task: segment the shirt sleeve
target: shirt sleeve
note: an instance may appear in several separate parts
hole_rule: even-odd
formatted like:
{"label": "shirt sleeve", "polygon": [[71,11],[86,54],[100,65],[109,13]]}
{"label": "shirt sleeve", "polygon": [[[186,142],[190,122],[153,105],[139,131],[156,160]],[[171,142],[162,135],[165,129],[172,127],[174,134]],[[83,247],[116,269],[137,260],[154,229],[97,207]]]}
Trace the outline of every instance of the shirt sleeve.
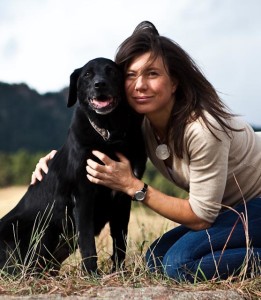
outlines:
{"label": "shirt sleeve", "polygon": [[211,128],[211,129],[220,140],[217,139],[205,125],[202,121],[192,123],[187,132],[186,146],[190,162],[190,180],[189,201],[192,209],[197,216],[211,223],[215,220],[221,208],[221,204],[226,185],[228,168],[228,160],[231,141],[230,137],[223,131],[217,122],[213,122],[211,123],[219,129]]}

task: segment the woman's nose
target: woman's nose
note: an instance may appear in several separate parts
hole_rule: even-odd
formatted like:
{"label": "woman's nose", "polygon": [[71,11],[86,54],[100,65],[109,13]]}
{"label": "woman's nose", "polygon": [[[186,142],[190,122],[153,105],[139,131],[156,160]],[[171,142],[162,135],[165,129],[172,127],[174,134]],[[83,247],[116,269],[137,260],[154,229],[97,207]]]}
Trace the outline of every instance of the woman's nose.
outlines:
{"label": "woman's nose", "polygon": [[138,91],[144,90],[147,89],[147,85],[146,81],[143,76],[138,76],[135,82],[135,90]]}

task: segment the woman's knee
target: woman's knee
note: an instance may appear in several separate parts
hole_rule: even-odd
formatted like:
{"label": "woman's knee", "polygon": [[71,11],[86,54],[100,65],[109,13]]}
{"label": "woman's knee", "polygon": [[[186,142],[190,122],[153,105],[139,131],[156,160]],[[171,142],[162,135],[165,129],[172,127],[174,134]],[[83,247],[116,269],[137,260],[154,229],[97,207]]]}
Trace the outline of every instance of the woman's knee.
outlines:
{"label": "woman's knee", "polygon": [[162,262],[163,258],[169,250],[176,242],[179,238],[189,231],[189,229],[183,226],[179,226],[167,232],[162,236],[160,237],[151,244],[146,253],[145,257],[147,264],[150,269],[162,267]]}
{"label": "woman's knee", "polygon": [[163,252],[160,245],[160,238],[159,238],[153,242],[149,247],[145,255],[145,258],[147,266],[149,267],[151,271],[156,270],[154,269],[159,268],[162,263],[162,260],[165,253],[163,253]]}

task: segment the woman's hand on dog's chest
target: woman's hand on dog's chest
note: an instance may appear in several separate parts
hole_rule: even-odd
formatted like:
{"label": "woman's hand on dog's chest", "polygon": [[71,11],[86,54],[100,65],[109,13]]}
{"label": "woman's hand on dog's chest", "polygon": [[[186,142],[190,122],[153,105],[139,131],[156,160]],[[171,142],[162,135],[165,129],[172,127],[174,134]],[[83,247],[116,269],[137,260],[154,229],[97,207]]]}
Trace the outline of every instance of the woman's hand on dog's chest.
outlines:
{"label": "woman's hand on dog's chest", "polygon": [[87,172],[87,177],[92,183],[99,184],[103,185],[115,190],[121,191],[132,196],[133,191],[136,187],[135,181],[139,181],[133,174],[129,160],[126,157],[119,153],[116,154],[120,161],[115,161],[113,160],[103,153],[98,151],[92,151],[93,155],[97,157],[105,165],[102,165],[90,159],[87,160],[87,164],[86,168]]}

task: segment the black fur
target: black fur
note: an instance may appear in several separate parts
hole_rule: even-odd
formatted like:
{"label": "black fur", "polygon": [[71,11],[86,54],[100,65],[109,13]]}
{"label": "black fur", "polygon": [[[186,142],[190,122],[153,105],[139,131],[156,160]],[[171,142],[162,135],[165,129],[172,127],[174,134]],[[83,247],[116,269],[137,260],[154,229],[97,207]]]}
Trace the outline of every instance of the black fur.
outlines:
{"label": "black fur", "polygon": [[[0,220],[0,268],[10,273],[16,272],[14,265],[26,265],[31,271],[39,272],[43,270],[56,273],[59,269],[61,263],[76,249],[74,236],[76,232],[83,263],[83,269],[88,272],[95,272],[97,268],[97,256],[94,237],[99,234],[102,228],[109,222],[113,244],[113,252],[112,257],[114,268],[123,262],[125,257],[127,229],[129,220],[131,201],[130,197],[125,194],[113,191],[108,188],[91,183],[86,176],[86,160],[90,158],[95,159],[91,152],[93,149],[100,150],[116,160],[115,152],[122,152],[130,161],[134,172],[137,177],[141,178],[145,168],[146,158],[144,145],[141,133],[141,126],[142,118],[135,113],[128,105],[124,95],[124,88],[123,75],[114,62],[104,58],[98,58],[89,62],[81,68],[74,71],[71,75],[68,103],[69,107],[78,102],[65,144],[61,148],[49,164],[49,171],[42,181],[30,186],[18,205]],[[37,238],[39,244],[31,256],[32,260],[27,261],[33,229],[40,224],[43,228],[46,221],[46,227],[43,235]],[[109,131],[110,137],[106,136]]]}

